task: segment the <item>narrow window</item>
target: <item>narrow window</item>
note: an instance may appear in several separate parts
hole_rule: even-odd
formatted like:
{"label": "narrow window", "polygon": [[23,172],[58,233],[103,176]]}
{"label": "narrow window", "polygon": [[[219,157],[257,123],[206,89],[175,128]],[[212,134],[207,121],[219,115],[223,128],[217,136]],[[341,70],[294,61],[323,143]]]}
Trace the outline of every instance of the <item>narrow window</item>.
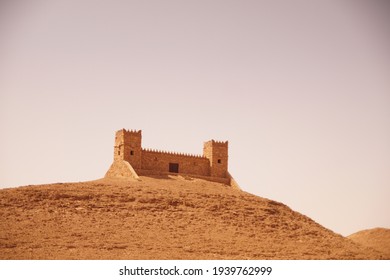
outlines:
{"label": "narrow window", "polygon": [[218,162],[220,165],[221,163],[221,159],[218,159],[217,163]]}
{"label": "narrow window", "polygon": [[120,151],[118,149],[118,155],[120,155]]}
{"label": "narrow window", "polygon": [[134,151],[130,151],[130,155],[134,155]]}

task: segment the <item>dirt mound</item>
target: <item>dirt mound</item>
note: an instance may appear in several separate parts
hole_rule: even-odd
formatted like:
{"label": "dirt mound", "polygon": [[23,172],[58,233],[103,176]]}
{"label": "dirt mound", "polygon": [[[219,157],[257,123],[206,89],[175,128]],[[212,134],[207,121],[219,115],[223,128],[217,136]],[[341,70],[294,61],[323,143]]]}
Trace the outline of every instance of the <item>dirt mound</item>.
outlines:
{"label": "dirt mound", "polygon": [[160,178],[141,177],[142,181],[110,180],[106,179],[80,183],[62,183],[0,190],[0,259],[6,259],[378,259],[381,255],[373,249],[364,247],[325,228],[303,215],[280,203],[237,190],[222,184],[176,176]]}
{"label": "dirt mound", "polygon": [[390,259],[390,229],[382,228],[372,228],[374,229],[363,230],[348,236],[348,238],[359,244],[376,249],[378,251],[383,254],[384,259]]}

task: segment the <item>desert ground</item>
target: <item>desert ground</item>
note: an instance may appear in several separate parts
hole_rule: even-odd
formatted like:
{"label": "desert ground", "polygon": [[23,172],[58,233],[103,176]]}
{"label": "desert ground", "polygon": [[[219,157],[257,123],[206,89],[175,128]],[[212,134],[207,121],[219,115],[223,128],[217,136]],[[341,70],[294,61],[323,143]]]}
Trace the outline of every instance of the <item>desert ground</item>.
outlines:
{"label": "desert ground", "polygon": [[294,211],[284,204],[237,190],[225,185],[188,177],[167,175],[158,177],[141,177],[141,181],[126,179],[102,179],[94,181],[75,183],[60,183],[44,185],[28,186],[0,190],[0,259],[386,259],[390,256],[378,247],[371,244],[362,244],[353,236],[346,238],[327,229],[306,216]]}
{"label": "desert ground", "polygon": [[363,230],[348,236],[348,238],[357,243],[363,245],[367,247],[373,248],[382,254],[385,258],[390,260],[390,229],[382,228],[372,228],[374,229]]}

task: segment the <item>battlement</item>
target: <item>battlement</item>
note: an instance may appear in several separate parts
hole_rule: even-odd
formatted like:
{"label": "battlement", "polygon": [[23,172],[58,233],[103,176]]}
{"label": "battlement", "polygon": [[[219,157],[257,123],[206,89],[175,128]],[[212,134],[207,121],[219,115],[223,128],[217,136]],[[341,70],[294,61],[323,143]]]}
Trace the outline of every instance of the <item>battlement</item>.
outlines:
{"label": "battlement", "polygon": [[114,162],[106,176],[111,177],[138,177],[138,174],[152,174],[177,173],[196,176],[204,178],[210,178],[210,180],[226,180],[230,183],[232,179],[228,171],[228,141],[217,141],[213,139],[203,143],[203,154],[192,154],[168,151],[164,151],[156,149],[142,148],[142,130],[130,130],[122,129],[117,131],[115,135],[114,156]]}
{"label": "battlement", "polygon": [[142,134],[142,130],[136,130],[130,129],[132,130],[127,130],[123,128],[123,129],[117,131],[116,133],[121,132],[125,133],[129,133]]}
{"label": "battlement", "polygon": [[210,142],[215,145],[228,145],[228,141],[218,141],[213,139],[204,143],[208,143]]}
{"label": "battlement", "polygon": [[146,148],[142,148],[142,151],[145,152],[156,153],[161,154],[174,155],[186,157],[202,158],[206,158],[205,157],[204,155],[199,155],[184,153],[169,151],[165,151],[154,149]]}

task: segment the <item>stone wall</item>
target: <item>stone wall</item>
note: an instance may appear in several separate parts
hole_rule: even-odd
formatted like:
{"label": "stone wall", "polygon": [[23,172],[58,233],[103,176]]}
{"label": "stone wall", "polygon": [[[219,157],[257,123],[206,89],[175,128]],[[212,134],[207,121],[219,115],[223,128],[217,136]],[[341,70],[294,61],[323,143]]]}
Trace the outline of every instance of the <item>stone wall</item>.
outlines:
{"label": "stone wall", "polygon": [[141,169],[146,170],[153,170],[159,172],[169,172],[169,163],[177,163],[179,166],[179,173],[190,174],[195,175],[206,176],[210,176],[210,160],[202,156],[188,155],[148,150],[146,149],[142,149]]}
{"label": "stone wall", "polygon": [[223,142],[212,140],[204,143],[203,155],[210,160],[210,176],[215,177],[227,178],[228,162],[228,141]]}
{"label": "stone wall", "polygon": [[141,151],[142,135],[141,130],[137,131],[132,130],[128,131],[123,129],[116,132],[115,138],[114,155],[114,160],[124,160],[130,163],[133,168],[141,168]]}
{"label": "stone wall", "polygon": [[122,129],[116,132],[114,150],[114,162],[106,173],[106,177],[129,177],[139,179],[138,175],[144,176],[153,175],[179,174],[186,175],[230,185],[234,188],[240,189],[237,183],[228,172],[228,141],[224,142],[212,140],[204,142],[203,155],[192,155],[153,150],[146,149],[142,148],[142,131]]}

